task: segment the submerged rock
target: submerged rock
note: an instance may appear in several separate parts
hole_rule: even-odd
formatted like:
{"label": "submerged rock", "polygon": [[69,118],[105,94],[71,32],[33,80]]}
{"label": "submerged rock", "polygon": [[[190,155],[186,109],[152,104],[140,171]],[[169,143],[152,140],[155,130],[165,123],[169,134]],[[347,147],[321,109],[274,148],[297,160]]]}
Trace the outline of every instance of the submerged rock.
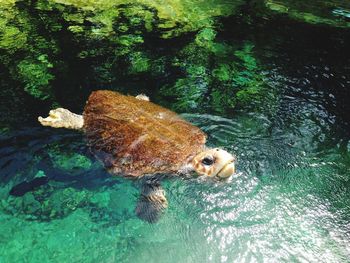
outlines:
{"label": "submerged rock", "polygon": [[84,155],[78,153],[72,152],[67,152],[63,150],[60,146],[56,145],[51,145],[48,150],[48,154],[50,157],[54,168],[62,170],[68,172],[79,171],[83,171],[88,169],[91,168],[92,164],[91,160],[89,158]]}
{"label": "submerged rock", "polygon": [[74,211],[79,208],[85,207],[89,201],[91,193],[81,190],[77,190],[73,188],[59,189],[55,189],[49,185],[44,185],[34,191],[25,193],[23,196],[14,197],[10,195],[8,198],[2,201],[1,206],[2,210],[17,217],[22,217],[28,220],[48,221],[65,217]]}

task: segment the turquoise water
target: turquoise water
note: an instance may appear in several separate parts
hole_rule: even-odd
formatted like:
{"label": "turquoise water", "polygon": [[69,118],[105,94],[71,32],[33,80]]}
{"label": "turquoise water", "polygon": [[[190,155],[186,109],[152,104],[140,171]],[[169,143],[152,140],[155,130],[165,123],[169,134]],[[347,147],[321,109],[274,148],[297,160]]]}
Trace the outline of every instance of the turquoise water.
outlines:
{"label": "turquoise water", "polygon": [[[168,41],[147,35],[144,46],[136,47],[152,59],[165,60],[163,68],[152,75],[144,72],[142,61],[132,70],[141,69],[141,74],[130,73],[96,66],[110,60],[95,53],[89,61],[73,58],[72,54],[81,50],[76,46],[71,50],[62,49],[57,57],[67,63],[52,86],[57,101],[50,102],[37,100],[22,91],[9,91],[8,87],[19,82],[0,79],[0,85],[5,89],[1,96],[1,116],[10,116],[11,125],[1,125],[0,143],[0,262],[247,262],[350,262],[350,151],[349,134],[350,39],[348,29],[304,24],[285,17],[269,20],[267,16],[259,14],[244,19],[240,16],[223,18],[216,26],[217,36],[208,46],[213,45],[224,53],[200,57],[202,50],[197,45],[192,54],[181,48],[189,42],[200,39],[189,34]],[[133,212],[138,200],[141,182],[109,175],[89,151],[83,133],[46,128],[38,125],[36,118],[55,105],[61,105],[80,113],[89,91],[101,88],[116,90],[132,94],[147,93],[154,102],[179,111],[182,116],[208,133],[208,146],[223,148],[237,156],[237,174],[226,182],[202,178],[163,178],[162,183],[169,205],[158,221],[152,225],[141,220]],[[225,111],[227,105],[218,108],[209,103],[217,87],[228,87],[226,73],[241,77],[250,74],[256,76],[235,82],[244,86],[266,84],[271,94],[251,103],[255,107]],[[184,92],[181,85],[199,88],[204,99],[191,101],[184,93],[175,98],[160,92],[163,87],[174,87],[174,80],[181,77],[184,81],[176,85],[178,93]],[[15,185],[44,176],[50,178],[48,182],[18,197],[9,194]],[[253,47],[250,54],[229,55],[238,46]],[[89,48],[92,42],[108,51],[109,43],[80,41]],[[244,69],[229,63],[238,57],[243,58]],[[268,1],[273,8],[285,11],[283,5]],[[50,32],[50,37],[59,39],[67,36]],[[134,21],[136,35],[144,29]],[[1,74],[7,76],[14,71],[1,71],[6,66],[0,65]],[[7,60],[16,64],[17,56],[7,56]],[[338,22],[343,27],[348,20],[343,16]],[[335,10],[326,10],[328,20]],[[218,80],[211,77],[222,70]],[[174,64],[185,63],[179,68],[172,68]],[[235,70],[249,71],[237,75]],[[42,56],[42,64],[50,64]],[[301,15],[292,11],[290,17]],[[345,5],[339,7],[346,14]],[[174,61],[178,51],[180,60]],[[122,60],[121,65],[131,66]],[[169,44],[169,50],[162,47]],[[111,76],[117,80],[108,81]]]}
{"label": "turquoise water", "polygon": [[[349,219],[349,155],[341,142],[333,144],[327,130],[333,126],[332,118],[320,105],[319,94],[314,92],[311,100],[284,95],[281,100],[294,110],[282,108],[283,119],[269,120],[266,116],[255,114],[238,114],[233,119],[206,114],[184,114],[185,118],[193,122],[209,134],[209,145],[223,146],[238,156],[238,174],[227,183],[203,179],[167,179],[163,183],[170,206],[156,224],[145,223],[136,217],[133,210],[138,198],[138,185],[126,179],[110,177],[97,162],[92,159],[87,150],[81,135],[75,133],[41,128],[25,128],[3,140],[1,163],[3,177],[7,182],[1,189],[1,262],[142,262],[146,259],[150,262],[348,262],[350,250]],[[47,175],[54,179],[38,193],[28,193],[21,197],[11,197],[7,194],[13,184],[36,174],[38,170],[44,171]],[[86,164],[80,160],[69,172],[48,160],[47,153],[53,147],[63,155],[72,153],[84,156],[91,161]],[[18,168],[16,176],[12,176],[14,167]]]}

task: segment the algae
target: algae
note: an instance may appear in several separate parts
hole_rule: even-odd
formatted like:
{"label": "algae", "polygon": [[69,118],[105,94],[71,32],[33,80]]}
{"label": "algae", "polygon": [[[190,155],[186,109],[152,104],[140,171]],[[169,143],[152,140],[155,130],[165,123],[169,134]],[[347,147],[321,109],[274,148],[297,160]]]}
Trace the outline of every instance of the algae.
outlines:
{"label": "algae", "polygon": [[88,204],[89,197],[92,194],[83,190],[78,190],[70,187],[63,189],[56,189],[50,185],[45,185],[34,191],[26,193],[23,197],[17,197],[9,196],[1,201],[1,209],[6,213],[25,219],[25,220],[48,221],[55,219],[63,218],[67,216],[77,209],[84,207]]}
{"label": "algae", "polygon": [[[349,5],[338,0],[309,2],[284,0],[252,1],[237,0],[230,1],[171,0],[164,2],[144,0],[133,1],[117,0],[84,1],[74,0],[41,0],[35,1],[13,0],[2,0],[0,10],[0,52],[2,97],[9,97],[18,104],[24,105],[34,101],[47,108],[58,105],[74,107],[81,110],[88,95],[96,87],[108,87],[119,90],[122,83],[142,78],[148,81],[150,93],[157,89],[157,95],[168,105],[169,100],[174,103],[172,108],[179,111],[200,111],[209,107],[218,112],[227,112],[235,110],[261,110],[261,104],[273,106],[276,102],[276,91],[267,86],[261,74],[263,70],[255,53],[252,41],[230,42],[222,40],[221,20],[230,17],[242,17],[242,23],[253,24],[258,16],[266,18],[278,14],[285,14],[290,18],[313,24],[331,25],[338,27],[348,27]],[[22,112],[13,115],[24,115],[27,107],[22,107]]]}
{"label": "algae", "polygon": [[[131,182],[127,181],[122,184],[115,184],[109,187],[102,187],[95,191],[82,188],[70,187],[59,184],[51,180],[48,184],[42,186],[19,197],[16,197],[6,194],[6,187],[0,193],[3,195],[0,204],[0,210],[5,213],[28,221],[48,222],[57,219],[62,219],[70,215],[75,211],[79,209],[87,212],[92,222],[105,227],[114,226],[120,223],[120,218],[128,218],[135,217],[133,210],[136,202],[136,198],[138,191],[135,187],[131,187]],[[42,171],[38,171],[37,176],[42,176],[46,174]],[[125,196],[129,196],[129,200],[125,200]]]}
{"label": "algae", "polygon": [[150,59],[145,55],[140,52],[135,52],[130,55],[130,67],[129,71],[131,74],[135,74],[149,71],[150,65]]}
{"label": "algae", "polygon": [[[237,91],[232,92],[228,87],[217,91],[211,86],[230,81],[228,75],[232,73],[232,66],[221,62],[222,53],[227,54],[227,46],[215,40],[217,33],[214,27],[219,18],[235,14],[244,1],[235,1],[231,3],[224,1],[209,2],[195,1],[168,1],[166,5],[151,1],[72,1],[41,0],[34,3],[22,1],[11,1],[7,0],[1,10],[3,17],[0,22],[1,49],[0,58],[19,87],[35,99],[47,100],[52,104],[60,104],[60,97],[65,96],[70,97],[79,93],[88,94],[90,90],[88,87],[84,88],[83,83],[92,82],[102,84],[147,73],[156,80],[165,74],[178,79],[168,92],[174,91],[179,93],[177,97],[178,102],[173,109],[185,110],[198,108],[209,101],[202,97],[208,95],[214,98],[210,102],[219,105],[227,97],[232,97]],[[157,55],[158,46],[153,47],[150,41],[162,41],[165,46],[175,38],[186,37],[190,33],[197,33],[188,45],[182,49],[175,48],[179,54],[174,53]],[[72,71],[82,75],[82,80],[60,80]],[[222,106],[233,107],[234,99],[230,99]],[[181,76],[175,73],[179,68],[187,74]],[[214,66],[208,61],[212,59],[216,61]],[[61,85],[69,85],[65,90]],[[12,96],[20,96],[17,91]],[[177,67],[176,60],[181,61]],[[74,68],[79,64],[81,69]],[[64,58],[69,54],[69,60]],[[256,94],[250,90],[250,94]],[[185,93],[189,96],[180,95]],[[10,58],[10,54],[15,56]]]}
{"label": "algae", "polygon": [[92,167],[92,165],[91,160],[87,157],[81,154],[69,151],[69,152],[62,150],[60,146],[56,145],[52,145],[47,149],[47,153],[50,157],[53,167],[57,168],[67,172],[82,171],[87,170]]}
{"label": "algae", "polygon": [[216,32],[211,28],[207,28],[202,30],[195,36],[195,40],[181,50],[172,65],[179,68],[184,73],[184,77],[177,80],[174,85],[166,85],[161,89],[162,95],[175,98],[175,102],[173,106],[173,110],[185,112],[197,111],[201,112],[208,108],[221,113],[228,112],[239,109],[244,110],[272,111],[277,101],[277,97],[276,90],[269,86],[264,79],[261,74],[263,70],[254,54],[254,45],[250,42],[244,42],[241,47],[236,45],[232,45],[216,40]]}
{"label": "algae", "polygon": [[[157,225],[150,226],[135,217],[134,208],[140,191],[131,182],[122,180],[98,182],[102,170],[95,170],[91,161],[80,147],[68,147],[66,133],[55,130],[53,139],[46,133],[32,136],[14,133],[14,140],[3,140],[1,165],[3,180],[0,191],[1,231],[0,261],[29,262],[73,261],[102,262],[143,262],[145,258],[177,262],[208,261],[234,261],[236,255],[242,252],[242,261],[277,258],[281,261],[295,261],[308,259],[346,261],[348,244],[343,244],[349,217],[348,191],[349,143],[337,133],[336,128],[340,121],[326,113],[323,93],[318,99],[312,94],[306,104],[307,93],[304,89],[298,101],[294,96],[292,101],[280,106],[277,121],[256,113],[244,115],[236,114],[234,118],[226,119],[212,114],[222,114],[235,110],[260,111],[273,111],[280,93],[265,80],[264,67],[256,50],[254,38],[233,41],[225,38],[225,29],[220,26],[221,18],[232,15],[241,17],[250,16],[239,6],[246,1],[165,1],[112,1],[44,0],[32,1],[0,0],[0,46],[1,124],[10,116],[18,121],[23,129],[22,120],[29,119],[36,122],[36,117],[55,105],[61,104],[70,109],[74,107],[81,112],[87,96],[93,88],[119,89],[128,82],[145,83],[145,93],[152,92],[166,106],[182,112],[201,112],[210,114],[195,114],[192,121],[209,134],[209,144],[224,147],[240,155],[239,169],[248,175],[236,177],[233,184],[210,183],[187,180],[166,181],[167,190],[170,207]],[[335,4],[328,8],[327,16],[318,11],[331,1],[307,1],[260,1],[265,6],[262,17],[280,15],[290,19],[316,24],[346,27],[349,13],[345,4]],[[13,197],[8,194],[13,184],[41,176],[50,177],[49,183],[21,197]],[[325,136],[346,145],[345,153],[321,148]],[[13,131],[8,128],[0,128],[1,137]],[[131,85],[127,92],[134,94],[140,90]],[[296,141],[293,147],[286,145],[290,139]],[[316,112],[321,111],[322,119],[317,119]],[[29,134],[39,132],[31,127]],[[252,28],[256,21],[249,17]],[[313,109],[305,107],[310,104],[314,105]],[[334,74],[344,74],[333,69]],[[294,88],[300,88],[299,82]]]}
{"label": "algae", "polygon": [[[277,14],[287,15],[289,18],[308,23],[313,24],[317,24],[330,26],[342,28],[350,28],[350,23],[348,19],[350,9],[350,5],[348,1],[334,0],[318,0],[314,1],[290,0],[267,0],[263,2],[263,3],[267,9]],[[263,12],[265,16],[269,14],[267,10]],[[260,4],[262,1],[254,1]]]}
{"label": "algae", "polygon": [[54,77],[48,70],[54,66],[48,61],[47,56],[43,54],[38,57],[37,60],[32,60],[26,59],[20,62],[19,61],[17,73],[19,78],[25,83],[24,90],[34,97],[40,99],[46,99],[52,96],[50,86],[50,82]]}

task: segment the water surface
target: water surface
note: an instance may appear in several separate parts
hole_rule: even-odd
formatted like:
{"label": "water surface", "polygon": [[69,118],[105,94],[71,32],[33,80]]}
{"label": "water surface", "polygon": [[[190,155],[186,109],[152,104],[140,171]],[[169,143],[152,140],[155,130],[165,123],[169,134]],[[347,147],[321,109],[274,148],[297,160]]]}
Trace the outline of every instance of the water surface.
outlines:
{"label": "water surface", "polygon": [[[276,98],[269,111],[247,110],[221,113],[209,107],[197,108],[190,112],[182,111],[182,116],[208,133],[208,146],[222,147],[238,156],[237,174],[228,181],[218,181],[200,178],[169,178],[162,181],[170,206],[156,224],[150,224],[137,218],[134,212],[139,193],[139,184],[126,179],[110,176],[93,157],[85,143],[84,135],[77,132],[42,128],[36,122],[37,105],[25,105],[34,109],[35,114],[28,114],[25,124],[2,130],[0,138],[0,222],[0,262],[240,262],[350,262],[350,193],[349,94],[350,77],[349,36],[348,31],[321,27],[312,30],[310,26],[292,23],[259,25],[241,25],[229,27],[229,22],[222,21],[226,28],[217,37],[226,43],[249,41],[254,44],[256,53],[264,68],[260,73],[271,88],[276,90]],[[148,93],[153,101],[170,107],[175,100],[160,97],[154,79],[149,83],[146,75],[125,82],[113,83],[108,88],[134,94],[147,91],[146,84],[152,83]],[[9,195],[11,187],[44,175],[50,178],[49,183],[18,197]],[[79,103],[87,98],[76,98]],[[67,98],[69,105],[74,98]]]}

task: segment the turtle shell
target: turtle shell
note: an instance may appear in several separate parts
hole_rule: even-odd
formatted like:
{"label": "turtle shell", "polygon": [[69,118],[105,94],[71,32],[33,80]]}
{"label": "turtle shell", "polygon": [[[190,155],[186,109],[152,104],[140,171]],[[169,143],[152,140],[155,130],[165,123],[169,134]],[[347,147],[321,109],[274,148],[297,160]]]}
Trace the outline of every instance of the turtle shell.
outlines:
{"label": "turtle shell", "polygon": [[172,173],[177,171],[195,155],[202,150],[206,140],[206,135],[198,128],[190,124],[173,112],[151,102],[137,99],[132,96],[126,96],[116,92],[103,90],[92,92],[85,107],[83,115],[84,119],[84,127],[89,145],[93,150],[98,159],[100,159],[111,173],[138,176],[145,174],[162,173]]}

